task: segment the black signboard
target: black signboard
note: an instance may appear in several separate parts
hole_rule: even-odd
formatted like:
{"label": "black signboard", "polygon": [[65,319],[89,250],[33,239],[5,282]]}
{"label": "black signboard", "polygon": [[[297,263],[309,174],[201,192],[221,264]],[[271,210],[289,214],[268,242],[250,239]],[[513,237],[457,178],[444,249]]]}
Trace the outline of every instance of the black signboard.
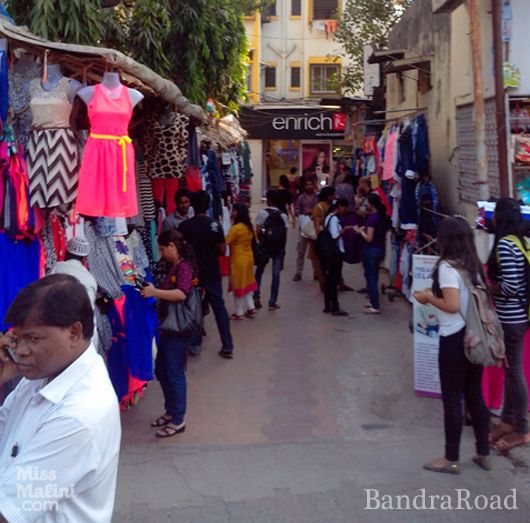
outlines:
{"label": "black signboard", "polygon": [[346,123],[346,117],[344,113],[318,109],[254,109],[247,107],[243,107],[240,114],[240,122],[242,126],[249,134],[249,139],[344,139]]}

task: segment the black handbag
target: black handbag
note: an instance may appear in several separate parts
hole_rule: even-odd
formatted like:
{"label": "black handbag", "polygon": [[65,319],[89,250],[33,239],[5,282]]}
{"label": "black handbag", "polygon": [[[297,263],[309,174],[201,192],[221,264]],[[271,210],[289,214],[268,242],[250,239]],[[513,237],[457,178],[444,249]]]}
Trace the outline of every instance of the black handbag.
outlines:
{"label": "black handbag", "polygon": [[178,302],[172,302],[165,300],[161,300],[161,307],[164,311],[163,318],[160,322],[158,329],[163,333],[176,334],[185,337],[195,336],[201,333],[203,328],[203,313],[202,302],[199,289],[197,287],[193,287],[188,294],[186,300]]}
{"label": "black handbag", "polygon": [[252,248],[254,259],[254,266],[262,266],[266,265],[269,261],[270,257],[266,249],[257,241],[255,237],[253,237],[252,244]]}

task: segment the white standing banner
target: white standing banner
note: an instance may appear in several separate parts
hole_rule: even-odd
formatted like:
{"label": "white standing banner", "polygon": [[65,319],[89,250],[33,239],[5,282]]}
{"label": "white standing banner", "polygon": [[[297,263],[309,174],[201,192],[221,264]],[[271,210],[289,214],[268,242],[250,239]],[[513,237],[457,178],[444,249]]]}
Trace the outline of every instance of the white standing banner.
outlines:
{"label": "white standing banner", "polygon": [[[422,305],[412,298],[413,306],[413,329],[414,351],[414,387],[416,395],[434,397],[440,397],[441,391],[440,387],[438,357],[439,349],[439,327],[435,308],[431,305]],[[419,291],[432,288],[432,272],[439,257],[424,255],[413,255],[413,276],[412,291]]]}

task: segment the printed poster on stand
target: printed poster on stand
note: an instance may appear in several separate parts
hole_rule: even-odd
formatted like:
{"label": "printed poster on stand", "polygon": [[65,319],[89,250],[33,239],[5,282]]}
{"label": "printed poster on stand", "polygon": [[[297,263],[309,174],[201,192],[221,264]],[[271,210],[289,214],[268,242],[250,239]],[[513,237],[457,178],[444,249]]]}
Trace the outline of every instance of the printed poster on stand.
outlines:
{"label": "printed poster on stand", "polygon": [[[413,306],[413,329],[414,351],[414,387],[416,395],[439,398],[441,395],[438,360],[439,346],[439,326],[435,308],[431,305],[422,305],[412,298]],[[432,288],[432,272],[439,257],[426,255],[413,255],[413,276],[412,291],[419,291]]]}

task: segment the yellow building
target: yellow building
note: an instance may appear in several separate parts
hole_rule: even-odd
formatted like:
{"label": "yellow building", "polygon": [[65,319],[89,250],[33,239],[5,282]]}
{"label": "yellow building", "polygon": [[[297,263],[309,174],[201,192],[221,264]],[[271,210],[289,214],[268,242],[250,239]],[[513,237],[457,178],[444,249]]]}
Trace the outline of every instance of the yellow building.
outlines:
{"label": "yellow building", "polygon": [[303,172],[311,157],[325,152],[327,165],[332,166],[334,141],[344,139],[344,119],[340,113],[339,99],[343,96],[339,87],[342,67],[346,60],[341,54],[341,46],[334,38],[338,15],[344,4],[343,0],[277,0],[263,12],[256,11],[245,18],[246,31],[250,47],[250,60],[248,78],[248,107],[243,110],[242,122],[253,122],[255,128],[262,130],[255,135],[251,130],[249,141],[253,155],[254,172],[263,174],[254,183],[254,201],[258,199],[268,186],[277,186],[280,174],[286,174],[292,166]]}

